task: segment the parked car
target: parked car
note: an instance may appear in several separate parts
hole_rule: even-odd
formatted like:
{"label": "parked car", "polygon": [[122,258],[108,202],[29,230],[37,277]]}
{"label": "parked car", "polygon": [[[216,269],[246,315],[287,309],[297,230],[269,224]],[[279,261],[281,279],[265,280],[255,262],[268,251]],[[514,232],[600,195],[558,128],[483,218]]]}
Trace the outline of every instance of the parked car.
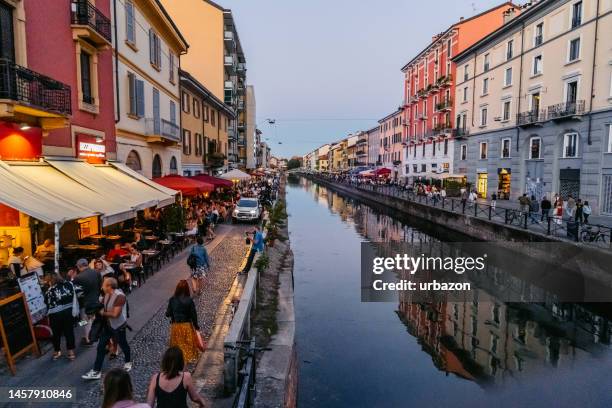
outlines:
{"label": "parked car", "polygon": [[239,221],[256,221],[260,219],[262,211],[257,198],[241,198],[238,202],[232,214],[232,222],[235,223]]}

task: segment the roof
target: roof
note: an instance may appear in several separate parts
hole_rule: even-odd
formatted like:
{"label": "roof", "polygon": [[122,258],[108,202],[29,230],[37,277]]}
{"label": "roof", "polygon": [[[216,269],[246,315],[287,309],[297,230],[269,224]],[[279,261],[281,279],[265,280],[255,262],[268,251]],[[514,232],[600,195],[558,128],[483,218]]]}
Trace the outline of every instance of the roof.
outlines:
{"label": "roof", "polygon": [[191,87],[202,95],[216,107],[224,111],[232,118],[236,117],[236,112],[226,104],[219,99],[193,76],[189,72],[179,69],[179,74],[181,82],[186,85],[190,85]]}
{"label": "roof", "polygon": [[447,29],[440,33],[439,37],[435,40],[431,42],[423,49],[412,59],[401,68],[401,71],[405,71],[409,65],[410,65],[418,59],[424,54],[435,44],[443,37],[448,33],[458,26],[465,23],[480,17],[490,12],[499,8],[508,6],[511,7],[519,7],[510,1],[501,4],[494,7],[488,9],[469,18],[460,20],[453,24]]}
{"label": "roof", "polygon": [[[477,49],[481,48],[492,42],[496,39],[514,30],[517,26],[521,25],[524,20],[528,19],[546,7],[554,5],[554,1],[544,0],[535,4],[496,30],[484,37],[474,44],[455,56],[452,60],[453,62],[463,59],[467,55],[472,53]],[[520,8],[520,6],[516,6],[515,7]]]}
{"label": "roof", "polygon": [[381,123],[385,121],[402,112],[403,110],[403,108],[398,108],[397,110],[390,114],[389,114],[381,119],[378,120],[379,123]]}

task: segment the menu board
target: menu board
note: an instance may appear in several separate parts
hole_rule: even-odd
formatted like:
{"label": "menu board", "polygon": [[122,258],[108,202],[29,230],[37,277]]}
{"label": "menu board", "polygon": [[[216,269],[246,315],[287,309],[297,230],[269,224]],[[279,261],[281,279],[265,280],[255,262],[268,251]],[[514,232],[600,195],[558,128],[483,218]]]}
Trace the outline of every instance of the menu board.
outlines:
{"label": "menu board", "polygon": [[18,279],[19,286],[25,297],[33,323],[40,321],[46,315],[46,307],[43,294],[39,282],[37,274],[35,272],[25,275]]}
{"label": "menu board", "polygon": [[0,301],[0,333],[2,340],[2,344],[9,367],[14,376],[15,372],[14,358],[32,350],[38,355],[40,354],[35,338],[33,329],[23,293],[19,293]]}

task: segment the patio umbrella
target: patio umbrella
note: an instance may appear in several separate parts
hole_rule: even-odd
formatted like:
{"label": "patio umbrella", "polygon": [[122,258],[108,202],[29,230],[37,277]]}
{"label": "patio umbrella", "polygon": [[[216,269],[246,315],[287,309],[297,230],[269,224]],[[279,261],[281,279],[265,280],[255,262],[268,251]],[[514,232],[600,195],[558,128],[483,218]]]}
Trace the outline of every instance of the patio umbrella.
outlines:
{"label": "patio umbrella", "polygon": [[212,176],[204,174],[201,174],[190,177],[191,179],[211,184],[216,188],[229,188],[233,187],[233,183],[231,181]]}
{"label": "patio umbrella", "polygon": [[248,180],[252,177],[249,174],[245,173],[240,170],[236,169],[235,169],[233,170],[232,170],[227,173],[221,175],[220,177],[227,180],[238,181]]}
{"label": "patio umbrella", "polygon": [[359,175],[362,176],[372,176],[374,172],[374,170],[369,169],[371,170],[366,170],[359,172]]}
{"label": "patio umbrella", "polygon": [[384,168],[380,168],[374,171],[374,175],[379,176],[389,175],[391,172],[391,170],[383,167]]}
{"label": "patio umbrella", "polygon": [[164,177],[154,178],[153,181],[164,186],[172,189],[181,191],[183,195],[187,195],[187,196],[214,191],[214,185],[209,183],[196,180],[178,175],[169,175]]}

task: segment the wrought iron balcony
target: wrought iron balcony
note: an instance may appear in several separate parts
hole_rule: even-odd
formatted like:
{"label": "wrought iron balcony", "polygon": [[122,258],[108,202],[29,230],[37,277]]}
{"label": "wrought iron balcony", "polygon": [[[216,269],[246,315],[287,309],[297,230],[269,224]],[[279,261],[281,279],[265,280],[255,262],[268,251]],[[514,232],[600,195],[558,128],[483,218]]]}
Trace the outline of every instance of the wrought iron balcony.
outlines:
{"label": "wrought iron balcony", "polygon": [[108,45],[112,42],[111,20],[87,0],[72,0],[71,13],[71,22],[73,26],[85,27],[89,31],[85,33],[78,33],[79,36],[85,36],[89,38],[97,45]]}
{"label": "wrought iron balcony", "polygon": [[452,132],[453,137],[457,139],[462,139],[466,138],[469,134],[469,129],[463,128],[454,128]]}
{"label": "wrought iron balcony", "polygon": [[583,99],[578,101],[561,103],[560,104],[552,105],[548,107],[548,119],[557,120],[573,119],[584,114],[585,102]]}
{"label": "wrought iron balcony", "polygon": [[451,110],[453,105],[453,101],[452,98],[445,98],[444,100],[437,104],[436,105],[436,110],[441,111],[449,111]]}
{"label": "wrought iron balcony", "polygon": [[63,116],[71,115],[71,90],[69,86],[63,83],[16,64],[12,61],[4,59],[0,59],[0,100],[5,100],[14,101],[17,105],[21,105],[54,113]]}
{"label": "wrought iron balcony", "polygon": [[530,111],[524,112],[517,114],[517,125],[521,127],[536,126],[540,124],[546,120],[546,110],[532,110]]}

